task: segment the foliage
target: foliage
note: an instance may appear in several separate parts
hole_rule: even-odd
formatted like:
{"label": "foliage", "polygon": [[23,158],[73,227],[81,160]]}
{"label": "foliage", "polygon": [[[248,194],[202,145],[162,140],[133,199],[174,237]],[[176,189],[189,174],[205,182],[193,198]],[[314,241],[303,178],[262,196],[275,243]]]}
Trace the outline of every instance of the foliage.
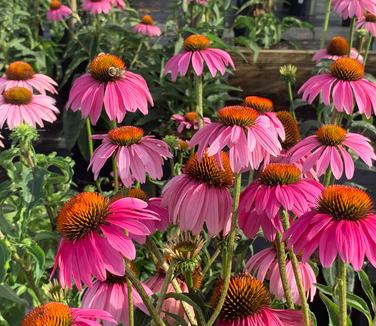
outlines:
{"label": "foliage", "polygon": [[274,13],[265,13],[254,17],[238,15],[234,22],[234,28],[245,30],[245,36],[238,36],[235,40],[237,44],[253,49],[257,46],[263,48],[270,48],[281,42],[284,32],[293,27],[306,28],[313,32],[313,26],[306,22],[300,20],[294,17],[284,17],[281,19],[277,17]]}

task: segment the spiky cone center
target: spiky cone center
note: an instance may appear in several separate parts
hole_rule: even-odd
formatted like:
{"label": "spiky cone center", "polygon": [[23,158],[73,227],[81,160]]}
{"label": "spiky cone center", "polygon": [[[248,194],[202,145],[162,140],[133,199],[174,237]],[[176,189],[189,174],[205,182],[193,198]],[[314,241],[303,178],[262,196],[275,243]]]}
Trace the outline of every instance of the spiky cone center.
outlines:
{"label": "spiky cone center", "polygon": [[365,16],[365,21],[368,22],[376,23],[376,15],[371,13],[366,13]]}
{"label": "spiky cone center", "polygon": [[148,15],[144,15],[141,21],[143,24],[150,25],[154,25],[154,21],[152,17],[153,16]]}
{"label": "spiky cone center", "polygon": [[185,169],[185,173],[194,180],[208,184],[209,186],[220,187],[228,187],[232,186],[234,178],[234,174],[231,168],[229,159],[226,153],[222,152],[221,154],[223,170],[221,167],[219,162],[212,156],[209,157],[207,154],[204,154],[202,160],[198,160],[196,153],[189,159],[186,165]]}
{"label": "spiky cone center", "polygon": [[324,125],[319,128],[316,132],[317,139],[318,139],[320,143],[326,146],[335,146],[339,145],[345,140],[347,133],[345,129],[341,127],[336,125],[328,124],[329,125]]}
{"label": "spiky cone center", "polygon": [[355,81],[359,80],[363,78],[365,73],[364,65],[357,60],[352,58],[344,57],[338,59],[331,64],[330,69],[332,75],[341,80],[348,81]]}
{"label": "spiky cone center", "polygon": [[223,124],[231,126],[235,126],[248,127],[252,126],[255,122],[259,114],[255,109],[243,107],[244,106],[228,106],[230,107],[225,107],[217,111],[217,115],[219,119]]}
{"label": "spiky cone center", "polygon": [[109,139],[114,145],[121,146],[127,146],[138,143],[142,138],[144,134],[144,131],[140,128],[132,126],[121,126],[123,127],[118,127],[113,129],[109,131],[107,135]]}
{"label": "spiky cone center", "polygon": [[144,191],[140,188],[132,188],[128,190],[127,197],[136,198],[142,200],[146,202],[148,200],[148,196],[145,191]]}
{"label": "spiky cone center", "polygon": [[50,9],[52,10],[56,10],[61,8],[61,2],[58,0],[51,0],[50,5]]}
{"label": "spiky cone center", "polygon": [[196,260],[199,260],[200,253],[205,244],[205,240],[204,240],[199,236],[192,236],[188,233],[183,233],[178,237],[171,239],[167,247],[166,246],[165,254],[172,259],[181,262]]}
{"label": "spiky cone center", "polygon": [[[270,297],[268,292],[262,282],[254,278],[248,274],[244,274],[236,276],[231,276],[229,288],[220,315],[220,320],[231,321],[251,316],[261,310],[261,309],[270,305]],[[213,310],[216,306],[223,290],[223,280],[220,280],[217,285],[212,296],[211,304]]]}
{"label": "spiky cone center", "polygon": [[281,122],[284,128],[285,133],[286,137],[284,142],[282,144],[283,149],[287,150],[294,146],[294,145],[298,143],[301,138],[300,136],[300,132],[298,124],[296,120],[291,114],[290,112],[286,111],[280,111],[276,113],[278,118]]}
{"label": "spiky cone center", "polygon": [[373,208],[373,204],[369,195],[362,190],[353,187],[341,185],[334,185],[326,188],[323,192],[319,201],[318,210],[323,213],[330,214],[335,220],[359,220],[366,217]]}
{"label": "spiky cone center", "polygon": [[187,51],[197,51],[206,49],[210,46],[210,42],[211,43],[209,39],[203,35],[198,34],[194,34],[189,36],[184,40],[184,49]]}
{"label": "spiky cone center", "polygon": [[99,82],[104,83],[118,80],[122,78],[124,74],[125,70],[125,63],[118,57],[114,55],[110,54],[101,53],[92,60],[89,65],[89,72],[92,77]]}
{"label": "spiky cone center", "polygon": [[5,72],[7,79],[12,80],[27,80],[32,78],[35,72],[34,71],[31,65],[23,61],[15,61],[15,62],[10,63]]}
{"label": "spiky cone center", "polygon": [[268,186],[287,185],[293,184],[297,182],[301,179],[301,172],[295,165],[282,163],[272,163],[267,165],[265,169],[261,172],[260,177],[260,182],[263,184]]}
{"label": "spiky cone center", "polygon": [[32,95],[32,93],[28,88],[15,86],[17,87],[12,87],[3,92],[3,96],[6,103],[11,104],[22,105],[29,104],[32,100],[33,93]]}
{"label": "spiky cone center", "polygon": [[67,305],[57,302],[50,302],[34,309],[25,316],[22,322],[21,326],[45,326],[49,325],[70,326],[72,325],[73,319],[70,309]]}
{"label": "spiky cone center", "polygon": [[349,49],[349,44],[346,38],[341,36],[337,36],[332,38],[327,47],[327,50],[328,54],[336,56],[343,56],[348,55],[350,48]]}
{"label": "spiky cone center", "polygon": [[255,96],[248,96],[244,98],[244,105],[253,109],[260,113],[270,112],[273,111],[273,102],[269,99],[261,97]]}
{"label": "spiky cone center", "polygon": [[198,116],[197,112],[189,112],[184,115],[185,120],[193,124],[193,123],[198,122]]}
{"label": "spiky cone center", "polygon": [[89,192],[83,192],[70,199],[61,209],[57,217],[57,231],[64,237],[71,240],[75,240],[81,238],[89,233],[98,229],[105,221],[109,208],[109,200],[100,194]]}

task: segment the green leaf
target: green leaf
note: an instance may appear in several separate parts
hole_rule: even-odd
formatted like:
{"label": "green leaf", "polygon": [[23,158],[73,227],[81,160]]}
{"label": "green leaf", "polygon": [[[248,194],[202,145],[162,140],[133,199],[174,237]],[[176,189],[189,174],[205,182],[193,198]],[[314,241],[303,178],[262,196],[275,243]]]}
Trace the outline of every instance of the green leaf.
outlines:
{"label": "green leaf", "polygon": [[[337,305],[324,294],[320,292],[319,294],[327,309],[329,317],[329,326],[339,326],[339,309],[338,305]],[[352,324],[351,320],[347,317],[347,325],[349,326],[353,325]]]}
{"label": "green leaf", "polygon": [[351,307],[359,311],[364,314],[367,319],[370,326],[372,325],[372,318],[370,310],[365,300],[358,296],[350,292],[347,292],[347,304]]}
{"label": "green leaf", "polygon": [[32,243],[26,243],[24,244],[24,248],[33,258],[35,262],[35,268],[34,275],[36,279],[40,279],[43,275],[45,268],[45,254],[42,248],[35,242],[30,242]]}
{"label": "green leaf", "polygon": [[23,299],[19,298],[12,288],[11,288],[6,284],[2,284],[4,285],[0,285],[0,297],[18,304],[26,304],[26,301]]}
{"label": "green leaf", "polygon": [[5,242],[5,240],[1,239],[0,242],[0,282],[3,282],[5,279],[9,265],[10,258],[11,254]]}
{"label": "green leaf", "polygon": [[74,112],[70,110],[68,110],[64,112],[63,117],[63,128],[65,140],[65,143],[68,150],[72,149],[76,143],[79,136],[84,125],[84,120],[83,120],[80,111]]}
{"label": "green leaf", "polygon": [[376,308],[376,297],[374,293],[373,287],[366,272],[362,270],[358,272],[358,276],[361,283],[362,288],[365,293],[370,301],[371,302],[373,311],[376,312],[375,310]]}
{"label": "green leaf", "polygon": [[172,292],[167,294],[166,293],[165,299],[172,298],[177,299],[175,300],[183,301],[187,303],[192,306],[192,307],[196,312],[199,319],[204,322],[205,320],[205,318],[202,310],[200,306],[189,297],[186,295],[182,293],[176,293]]}

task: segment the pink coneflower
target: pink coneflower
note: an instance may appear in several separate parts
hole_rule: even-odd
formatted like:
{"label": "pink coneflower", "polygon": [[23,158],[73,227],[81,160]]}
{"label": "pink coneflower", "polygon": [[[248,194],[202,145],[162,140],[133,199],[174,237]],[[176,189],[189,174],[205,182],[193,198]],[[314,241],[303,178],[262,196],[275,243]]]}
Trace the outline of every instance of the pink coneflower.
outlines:
{"label": "pink coneflower", "polygon": [[6,121],[9,129],[13,129],[15,127],[24,123],[34,127],[38,126],[43,127],[44,125],[43,121],[52,122],[56,120],[56,116],[59,112],[58,108],[55,107],[55,100],[49,96],[43,95],[33,95],[31,91],[27,88],[18,86],[9,88],[0,95],[0,127],[1,129]]}
{"label": "pink coneflower", "polygon": [[62,237],[55,259],[54,267],[51,276],[59,266],[59,280],[62,287],[72,288],[72,276],[78,289],[81,290],[81,281],[90,287],[92,283],[91,277],[94,276],[103,282],[106,278],[106,272],[120,276],[125,275],[123,257],[131,260],[135,259],[136,249],[131,239],[133,235],[142,236],[150,234],[149,230],[142,222],[146,220],[158,219],[158,215],[147,209],[147,203],[135,198],[124,198],[111,202],[100,194],[84,192],[75,196],[66,203],[60,211],[57,218],[57,229]]}
{"label": "pink coneflower", "polygon": [[355,169],[353,159],[348,152],[348,149],[352,150],[364,163],[370,167],[372,166],[372,160],[376,159],[374,151],[369,139],[359,134],[349,132],[337,125],[324,125],[317,130],[316,134],[308,137],[302,140],[290,150],[290,158],[291,162],[296,162],[306,155],[306,159],[303,164],[303,172],[307,171],[313,167],[317,173],[318,178],[324,174],[329,167],[337,181],[341,177],[344,171],[347,179],[352,179]]}
{"label": "pink coneflower", "polygon": [[199,162],[197,155],[193,155],[188,161],[184,169],[184,173],[173,178],[168,182],[163,190],[162,197],[162,204],[168,208],[171,223],[179,225],[182,231],[192,231],[193,235],[201,232],[205,223],[208,230],[209,236],[214,237],[221,233],[226,234],[229,230],[230,219],[232,207],[232,201],[229,188],[233,183],[234,176],[230,166],[228,156],[224,153],[220,153],[222,162],[222,166],[220,166],[220,162],[214,157],[204,154]]}
{"label": "pink coneflower", "polygon": [[52,79],[44,74],[36,73],[33,69],[30,64],[22,61],[15,61],[10,64],[7,68],[4,75],[0,79],[0,95],[3,91],[16,86],[29,88],[30,90],[34,89],[43,95],[45,95],[47,91],[51,93],[56,94],[57,93],[56,89],[57,83]]}
{"label": "pink coneflower", "polygon": [[75,308],[71,308],[65,304],[58,302],[49,302],[30,311],[24,318],[20,326],[51,325],[49,326],[58,325],[83,326],[98,326],[102,325],[96,320],[100,319],[106,322],[106,325],[111,325],[118,324],[108,312],[101,310]]}
{"label": "pink coneflower", "polygon": [[[186,130],[197,130],[198,128],[198,116],[197,112],[189,112],[184,115],[178,114],[176,114],[172,115],[171,120],[175,122],[177,126],[177,129],[178,133],[182,133]],[[211,123],[211,122],[210,118],[204,117],[203,119],[204,125]]]}
{"label": "pink coneflower", "polygon": [[[121,322],[124,326],[129,325],[128,294],[128,290],[126,276],[117,276],[108,273],[105,281],[96,280],[91,287],[87,289],[82,299],[82,308],[88,308],[102,310],[106,311],[112,315],[117,322]],[[132,285],[132,295],[134,307],[139,309],[148,315],[150,315],[146,307],[136,289]],[[153,293],[146,284],[142,284],[143,288],[150,297]],[[103,326],[111,326],[109,322],[104,321]]]}
{"label": "pink coneflower", "polygon": [[223,76],[227,66],[231,66],[234,70],[235,68],[233,61],[230,55],[222,49],[210,48],[210,40],[205,36],[197,34],[193,34],[184,40],[184,50],[180,53],[174,56],[166,63],[164,71],[165,75],[171,72],[171,77],[173,81],[176,81],[178,75],[183,76],[187,74],[190,65],[191,63],[196,76],[202,76],[205,62],[213,78],[215,77],[218,70]]}
{"label": "pink coneflower", "polygon": [[[171,298],[169,298],[165,300],[164,299],[161,309],[162,312],[160,316],[167,322],[167,325],[172,325],[176,323],[176,319],[168,315],[167,313],[179,316],[184,319],[188,321],[181,301]],[[147,285],[151,290],[154,293],[160,292],[162,288],[165,276],[165,273],[158,273],[145,281],[145,285]],[[183,281],[177,278],[177,280],[183,293],[188,293],[189,291],[187,284]],[[169,284],[166,293],[174,293],[176,292],[174,288],[170,282]],[[193,315],[194,311],[190,305],[188,308]]]}
{"label": "pink coneflower", "polygon": [[126,6],[124,1],[122,0],[112,0],[111,2],[113,5],[114,6],[120,9],[125,9]]}
{"label": "pink coneflower", "polygon": [[47,13],[47,19],[51,21],[60,21],[68,17],[72,14],[72,10],[68,7],[64,5],[63,6],[59,0],[51,0],[50,5],[50,7]]}
{"label": "pink coneflower", "polygon": [[[161,198],[149,198],[145,191],[139,188],[132,188],[127,192],[126,197],[135,198],[142,200],[147,203],[147,209],[153,212],[158,216],[158,220],[146,220],[142,222],[149,230],[151,235],[158,231],[165,232],[169,224],[169,215],[167,209],[161,205]],[[133,235],[132,238],[140,244],[144,244],[147,236],[139,236]],[[113,197],[112,201],[123,198],[123,194],[119,193]]]}
{"label": "pink coneflower", "polygon": [[92,168],[96,180],[100,171],[105,163],[112,155],[116,155],[116,159],[119,176],[122,182],[126,187],[130,187],[136,179],[141,183],[145,183],[147,174],[154,179],[161,179],[163,175],[163,164],[165,159],[172,157],[167,144],[160,140],[155,139],[154,136],[144,136],[144,131],[140,128],[132,126],[124,126],[110,130],[107,134],[99,135],[94,135],[92,139],[101,139],[102,143],[95,151],[91,160],[88,169]]}
{"label": "pink coneflower", "polygon": [[276,132],[281,139],[281,140],[285,140],[285,132],[284,127],[277,115],[273,110],[273,102],[269,99],[261,97],[255,96],[248,96],[244,98],[243,103],[246,107],[249,107],[257,111],[261,115],[267,116],[270,120],[271,124],[270,129]]}
{"label": "pink coneflower", "polygon": [[343,19],[354,18],[352,17],[362,18],[364,11],[376,12],[376,4],[374,0],[333,0],[332,5],[334,9],[338,15],[342,16]]}
{"label": "pink coneflower", "polygon": [[[279,270],[276,250],[273,248],[267,248],[259,252],[251,257],[246,264],[246,270],[253,275],[259,280],[263,282],[266,279],[270,281],[269,286],[269,291],[279,299],[284,300],[285,297]],[[312,302],[316,292],[315,283],[317,283],[315,274],[311,266],[306,262],[299,262],[299,267],[302,278],[302,283],[307,297]],[[301,300],[296,283],[291,262],[288,258],[286,264],[286,272],[291,291],[293,301],[297,304],[301,304]]]}
{"label": "pink coneflower", "polygon": [[80,110],[84,118],[89,116],[93,124],[96,124],[101,114],[103,104],[109,120],[122,122],[127,111],[134,112],[138,109],[145,115],[148,114],[148,103],[153,106],[153,101],[147,85],[144,79],[139,75],[126,70],[124,62],[119,58],[113,55],[101,53],[90,62],[89,67],[89,72],[76,79],[73,84],[67,105],[74,111]]}
{"label": "pink coneflower", "polygon": [[276,132],[271,129],[271,124],[270,119],[266,116],[259,114],[256,110],[242,106],[231,106],[220,109],[217,113],[219,122],[213,122],[205,126],[195,133],[190,142],[190,149],[198,144],[198,157],[200,160],[206,150],[209,156],[216,155],[219,160],[219,155],[221,151],[227,147],[229,150],[230,161],[232,170],[236,173],[246,169],[257,169],[260,165],[264,158],[269,158],[269,156],[277,156],[280,152],[282,148]]}
{"label": "pink coneflower", "polygon": [[376,15],[368,12],[364,14],[364,15],[358,22],[356,27],[358,28],[356,29],[361,29],[363,28],[369,32],[373,37],[376,37]]}
{"label": "pink coneflower", "polygon": [[[337,36],[332,38],[328,45],[326,49],[320,49],[316,51],[312,59],[314,62],[319,63],[323,59],[336,60],[341,57],[348,56],[349,54],[349,44],[346,38],[341,36]],[[363,58],[356,49],[352,48],[350,53],[350,57],[359,61],[363,63]]]}
{"label": "pink coneflower", "polygon": [[150,15],[146,15],[142,18],[141,22],[132,27],[132,31],[146,36],[153,37],[157,37],[161,35],[161,31],[159,27],[155,25],[153,19]]}
{"label": "pink coneflower", "polygon": [[314,251],[319,247],[319,256],[321,264],[325,268],[330,267],[338,254],[343,262],[351,264],[356,271],[361,270],[366,255],[372,265],[376,267],[376,254],[374,249],[376,245],[376,214],[374,214],[372,201],[368,194],[361,190],[353,187],[338,185],[328,187],[324,190],[316,208],[299,217],[290,228],[285,235],[286,239],[290,237],[289,245],[293,247],[296,253],[302,254],[302,261],[307,261]]}
{"label": "pink coneflower", "polygon": [[139,188],[132,188],[127,192],[127,197],[136,198],[140,199],[147,202],[148,206],[147,208],[152,211],[158,215],[159,220],[150,220],[143,222],[149,229],[153,233],[157,231],[165,232],[167,228],[169,223],[169,217],[167,209],[161,205],[161,198],[155,197],[149,198],[145,191]]}
{"label": "pink coneflower", "polygon": [[0,134],[0,148],[4,148],[4,144],[2,140],[5,138]]}
{"label": "pink coneflower", "polygon": [[[243,275],[231,276],[229,288],[218,320],[216,326],[294,326],[303,325],[303,316],[301,311],[291,310],[274,309],[270,307],[271,301],[270,296],[266,288],[262,282],[253,277],[248,274],[241,274]],[[213,310],[217,306],[219,298],[223,289],[223,280],[220,280],[213,294],[211,302]]]}
{"label": "pink coneflower", "polygon": [[103,13],[103,14],[107,14],[112,8],[112,1],[114,0],[83,0],[82,7],[83,10],[88,11],[92,14],[95,15]]}
{"label": "pink coneflower", "polygon": [[338,59],[331,64],[329,73],[320,74],[312,77],[300,88],[299,92],[304,100],[311,104],[318,96],[321,93],[323,104],[328,105],[333,104],[337,111],[352,115],[354,104],[358,106],[359,112],[365,114],[367,118],[371,117],[372,111],[376,114],[376,85],[364,78],[364,65],[355,59],[343,57]]}
{"label": "pink coneflower", "polygon": [[261,226],[265,236],[268,240],[273,241],[277,232],[282,232],[279,214],[281,208],[298,216],[302,215],[315,205],[320,195],[323,188],[321,184],[312,179],[301,179],[301,172],[294,164],[273,163],[266,166],[257,180],[250,185],[241,193],[239,207],[239,226],[250,239],[254,238]]}

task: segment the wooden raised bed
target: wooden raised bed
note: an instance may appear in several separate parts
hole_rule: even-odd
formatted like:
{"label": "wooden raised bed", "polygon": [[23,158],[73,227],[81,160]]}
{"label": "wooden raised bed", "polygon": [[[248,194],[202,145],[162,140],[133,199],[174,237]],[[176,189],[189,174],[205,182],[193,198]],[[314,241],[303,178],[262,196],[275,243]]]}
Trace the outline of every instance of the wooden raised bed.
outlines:
{"label": "wooden raised bed", "polygon": [[[315,64],[312,60],[315,50],[261,50],[259,54],[257,62],[253,62],[253,51],[246,49],[239,50],[246,59],[245,61],[239,54],[235,53],[232,56],[235,62],[236,70],[230,77],[230,83],[235,86],[242,88],[244,92],[239,96],[252,95],[256,95],[268,97],[274,100],[276,104],[283,105],[287,104],[288,99],[285,82],[280,78],[279,70],[282,65],[292,64],[298,67],[297,76],[297,81],[294,87],[296,91],[312,74]],[[376,53],[371,53],[367,65],[367,72],[376,75]]]}

